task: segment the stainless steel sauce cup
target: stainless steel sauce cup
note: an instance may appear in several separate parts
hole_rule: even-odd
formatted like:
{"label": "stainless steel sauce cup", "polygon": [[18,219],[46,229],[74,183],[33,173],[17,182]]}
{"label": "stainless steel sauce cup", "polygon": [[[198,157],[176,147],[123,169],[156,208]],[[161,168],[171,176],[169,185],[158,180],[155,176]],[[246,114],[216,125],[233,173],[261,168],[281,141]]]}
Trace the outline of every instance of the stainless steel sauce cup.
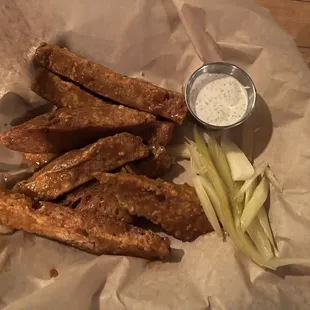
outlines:
{"label": "stainless steel sauce cup", "polygon": [[[206,64],[199,68],[192,74],[187,83],[185,87],[185,99],[188,109],[194,118],[202,125],[208,129],[218,130],[231,128],[239,125],[245,121],[252,113],[255,107],[256,99],[256,89],[254,84],[252,80],[246,72],[240,68],[235,65],[229,63],[221,62],[217,62],[215,63],[210,63]],[[242,118],[236,122],[232,124],[224,126],[220,126],[209,124],[204,121],[197,116],[195,109],[195,102],[197,95],[193,90],[200,79],[200,83],[203,83],[203,75],[209,75],[211,74],[224,74],[235,78],[245,87],[247,94],[248,98],[248,102],[247,109]]]}

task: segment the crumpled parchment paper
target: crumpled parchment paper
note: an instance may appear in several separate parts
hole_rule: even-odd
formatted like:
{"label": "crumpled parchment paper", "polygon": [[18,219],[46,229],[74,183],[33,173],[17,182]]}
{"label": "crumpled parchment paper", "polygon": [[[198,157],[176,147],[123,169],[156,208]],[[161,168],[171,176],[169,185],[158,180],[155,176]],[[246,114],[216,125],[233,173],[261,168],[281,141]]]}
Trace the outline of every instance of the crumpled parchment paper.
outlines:
{"label": "crumpled parchment paper", "polygon": [[[257,110],[247,125],[254,132],[256,161],[267,159],[286,190],[280,198],[272,189],[270,203],[270,216],[281,256],[310,257],[310,191],[310,113],[310,73],[292,39],[273,20],[268,12],[250,0],[125,0],[85,1],[1,0],[0,17],[0,129],[5,130],[10,126],[26,120],[30,114],[45,112],[49,107],[28,88],[34,71],[31,59],[36,47],[43,41],[57,43],[124,74],[142,77],[161,86],[179,91],[192,72],[204,62],[222,60],[239,65],[249,73],[256,84],[259,96]],[[0,236],[0,308],[9,310],[58,309],[114,309],[185,309],[248,309],[310,309],[310,268],[297,266],[281,268],[276,272],[267,272],[253,264],[238,251],[229,240],[225,244],[213,234],[202,236],[192,243],[185,243],[172,239],[172,247],[176,250],[171,263],[151,262],[136,258],[105,256],[97,257],[46,239],[18,231],[11,235]],[[0,168],[2,172],[25,168],[21,155],[0,147]],[[184,171],[175,181],[187,180]],[[51,269],[59,271],[56,278],[51,277]]]}

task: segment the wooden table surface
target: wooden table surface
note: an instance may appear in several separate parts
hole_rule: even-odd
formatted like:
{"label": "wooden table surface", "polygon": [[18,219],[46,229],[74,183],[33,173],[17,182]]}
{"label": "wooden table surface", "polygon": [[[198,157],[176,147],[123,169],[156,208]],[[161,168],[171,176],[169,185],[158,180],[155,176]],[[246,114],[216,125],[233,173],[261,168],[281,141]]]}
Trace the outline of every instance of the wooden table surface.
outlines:
{"label": "wooden table surface", "polygon": [[270,10],[270,12],[274,18],[288,33],[292,35],[295,40],[310,69],[310,0],[257,0],[261,5]]}

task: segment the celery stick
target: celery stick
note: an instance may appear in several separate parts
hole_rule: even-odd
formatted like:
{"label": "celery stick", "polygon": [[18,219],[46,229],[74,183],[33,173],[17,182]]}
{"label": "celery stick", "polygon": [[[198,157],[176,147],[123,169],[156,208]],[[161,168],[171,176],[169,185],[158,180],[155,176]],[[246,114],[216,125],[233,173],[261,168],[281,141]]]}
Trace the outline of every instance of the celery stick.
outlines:
{"label": "celery stick", "polygon": [[214,207],[215,205],[217,210],[218,209],[221,207],[221,204],[217,194],[212,183],[208,180],[206,176],[200,178],[201,182],[201,183],[203,187],[207,193]]}
{"label": "celery stick", "polygon": [[265,267],[272,269],[277,269],[278,267],[290,265],[301,265],[310,266],[310,259],[308,258],[274,258],[272,259],[271,259],[266,262],[265,263]]}
{"label": "celery stick", "polygon": [[176,145],[171,145],[166,147],[166,149],[169,155],[173,157],[178,157],[186,159],[190,159],[190,154],[186,145],[184,144],[180,144]]}
{"label": "celery stick", "polygon": [[243,198],[244,194],[258,176],[263,173],[268,165],[268,163],[267,162],[263,162],[256,166],[254,168],[255,171],[252,177],[249,180],[245,181],[245,182],[239,191],[236,196],[236,199],[239,200]]}
{"label": "celery stick", "polygon": [[255,247],[247,235],[242,232],[240,228],[237,230],[235,226],[225,186],[218,173],[215,168],[210,156],[209,152],[204,140],[196,129],[194,132],[195,140],[198,150],[201,154],[205,164],[207,168],[206,171],[206,175],[212,183],[220,201],[220,206],[213,205],[222,224],[224,229],[229,235],[232,239],[237,247],[246,255],[252,259],[255,263],[261,266],[265,266],[265,260],[260,254]]}
{"label": "celery stick", "polygon": [[227,221],[229,221],[232,216],[229,206],[228,198],[226,193],[225,186],[222,181],[215,168],[212,161],[207,147],[202,137],[198,131],[197,127],[195,125],[194,130],[194,136],[198,152],[200,153],[204,162],[206,168],[205,173],[206,175],[212,183],[217,193],[222,205],[227,206],[219,209],[220,210],[216,210],[219,218],[224,227]]}
{"label": "celery stick", "polygon": [[276,251],[277,251],[277,247],[275,242],[270,224],[270,223],[265,207],[266,206],[262,206],[257,215],[257,217],[261,226],[269,240]]}
{"label": "celery stick", "polygon": [[203,186],[202,183],[201,177],[197,176],[193,178],[193,183],[198,197],[202,205],[204,211],[208,219],[214,230],[217,234],[218,236],[223,238],[223,233],[221,228],[217,217],[211,202],[206,191],[205,191]]}
{"label": "celery stick", "polygon": [[255,218],[249,226],[247,230],[247,232],[258,250],[263,257],[268,260],[275,256],[274,255],[272,247],[269,240],[259,222],[257,218]]}
{"label": "celery stick", "polygon": [[204,140],[200,134],[196,125],[194,127],[194,137],[197,149],[204,159],[205,165],[207,166],[207,170],[214,170],[213,173],[215,170],[215,168],[213,166],[209,152]]}
{"label": "celery stick", "polygon": [[[237,217],[236,221],[236,225],[235,230],[233,235],[229,234],[239,249],[253,261],[253,262],[262,267],[266,266],[266,259],[259,253],[257,249],[252,242],[252,241],[246,233],[242,232],[240,225],[240,222]],[[273,266],[267,268],[273,269],[275,269],[271,267]]]}
{"label": "celery stick", "polygon": [[245,231],[254,218],[256,217],[259,210],[262,207],[268,196],[269,184],[268,180],[264,176],[261,181],[255,189],[252,197],[248,203],[245,207],[241,217],[241,226],[243,231]]}
{"label": "celery stick", "polygon": [[282,193],[283,191],[283,190],[279,182],[272,171],[270,167],[268,165],[265,170],[265,174],[270,183],[271,183],[277,192]]}
{"label": "celery stick", "polygon": [[[221,142],[221,147],[225,155],[230,168],[231,173],[233,181],[244,181],[250,179],[254,173],[254,169],[252,165],[243,152],[234,142],[227,137],[227,135],[222,135]],[[209,143],[210,147],[211,149],[211,145]]]}
{"label": "celery stick", "polygon": [[[243,204],[238,202],[233,199],[233,195],[230,196],[231,204],[233,212],[235,224],[235,228],[239,238],[243,244],[243,252],[251,258],[255,262],[260,266],[264,266],[264,261],[274,256],[268,239],[264,234],[261,228],[259,236],[257,233],[257,225],[250,228],[250,239],[246,232],[242,232],[241,225],[241,221],[240,221],[242,214],[243,208]],[[235,183],[235,190],[238,190],[239,186]],[[259,257],[260,254],[263,257]],[[255,248],[253,245],[254,242]]]}
{"label": "celery stick", "polygon": [[208,133],[204,132],[203,133],[202,135],[206,143],[208,144],[210,139],[210,135]]}
{"label": "celery stick", "polygon": [[209,145],[209,149],[212,160],[216,168],[228,189],[230,193],[233,191],[233,181],[232,177],[231,170],[227,161],[225,154],[220,146],[214,138],[210,138]]}
{"label": "celery stick", "polygon": [[253,195],[254,191],[257,186],[257,179],[253,180],[253,182],[246,191],[245,193],[245,197],[244,206],[249,202]]}
{"label": "celery stick", "polygon": [[[208,179],[206,175],[205,174],[202,178],[201,176],[201,181],[202,185],[207,193],[217,214],[218,214],[222,213],[220,211],[222,206],[218,194],[215,189],[213,185]],[[217,215],[220,216],[222,215]],[[225,205],[225,202],[224,203]]]}
{"label": "celery stick", "polygon": [[[275,243],[274,242],[273,237],[271,241],[270,238],[268,234],[259,220],[255,218],[250,226],[249,226],[247,231],[250,237],[259,251],[266,259],[270,258],[274,256],[274,254],[273,250],[276,251]],[[247,190],[245,194],[245,200],[244,204],[247,205],[250,200],[257,185],[257,180],[256,178]],[[259,218],[260,211],[261,213],[264,209],[265,211],[264,206],[259,210],[258,216]],[[268,217],[267,221],[269,225]],[[270,230],[270,232],[272,238],[272,234]],[[269,247],[272,245],[272,248]],[[269,227],[271,230],[270,226]]]}
{"label": "celery stick", "polygon": [[191,166],[193,172],[199,174],[205,173],[207,169],[207,167],[203,160],[202,156],[201,155],[197,150],[196,146],[194,144],[190,143],[185,143],[188,150],[190,154]]}
{"label": "celery stick", "polygon": [[[254,175],[241,186],[238,182],[233,182],[230,173],[228,163],[221,159],[222,150],[215,139],[208,137],[209,149],[206,145],[204,140],[195,127],[194,132],[196,147],[192,143],[189,145],[191,160],[195,168],[200,175],[195,178],[194,183],[197,189],[197,195],[205,206],[208,214],[212,213],[212,220],[213,224],[219,234],[218,228],[219,224],[216,214],[223,226],[237,247],[254,262],[260,266],[275,270],[277,267],[292,264],[297,264],[310,265],[310,259],[288,258],[279,259],[273,257],[273,253],[271,245],[275,246],[273,241],[271,229],[265,209],[261,208],[268,195],[269,184],[267,178],[273,177],[266,168],[268,164],[263,162],[255,168]],[[256,180],[258,175],[265,173],[260,183],[256,187]],[[245,207],[243,211],[243,201],[245,193]],[[246,228],[252,239],[244,231]]]}

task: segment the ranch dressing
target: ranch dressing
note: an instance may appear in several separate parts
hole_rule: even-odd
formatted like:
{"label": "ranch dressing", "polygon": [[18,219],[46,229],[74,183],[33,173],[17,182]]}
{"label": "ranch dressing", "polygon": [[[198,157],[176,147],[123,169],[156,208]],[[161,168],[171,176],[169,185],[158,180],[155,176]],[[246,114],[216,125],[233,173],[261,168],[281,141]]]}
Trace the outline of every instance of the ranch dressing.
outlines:
{"label": "ranch dressing", "polygon": [[248,103],[248,99],[247,92],[243,85],[239,81],[233,77],[225,74],[203,74],[198,78],[193,86],[194,102],[195,100],[194,107],[198,118],[211,125],[220,126],[227,126],[238,122],[244,115],[247,109]]}

